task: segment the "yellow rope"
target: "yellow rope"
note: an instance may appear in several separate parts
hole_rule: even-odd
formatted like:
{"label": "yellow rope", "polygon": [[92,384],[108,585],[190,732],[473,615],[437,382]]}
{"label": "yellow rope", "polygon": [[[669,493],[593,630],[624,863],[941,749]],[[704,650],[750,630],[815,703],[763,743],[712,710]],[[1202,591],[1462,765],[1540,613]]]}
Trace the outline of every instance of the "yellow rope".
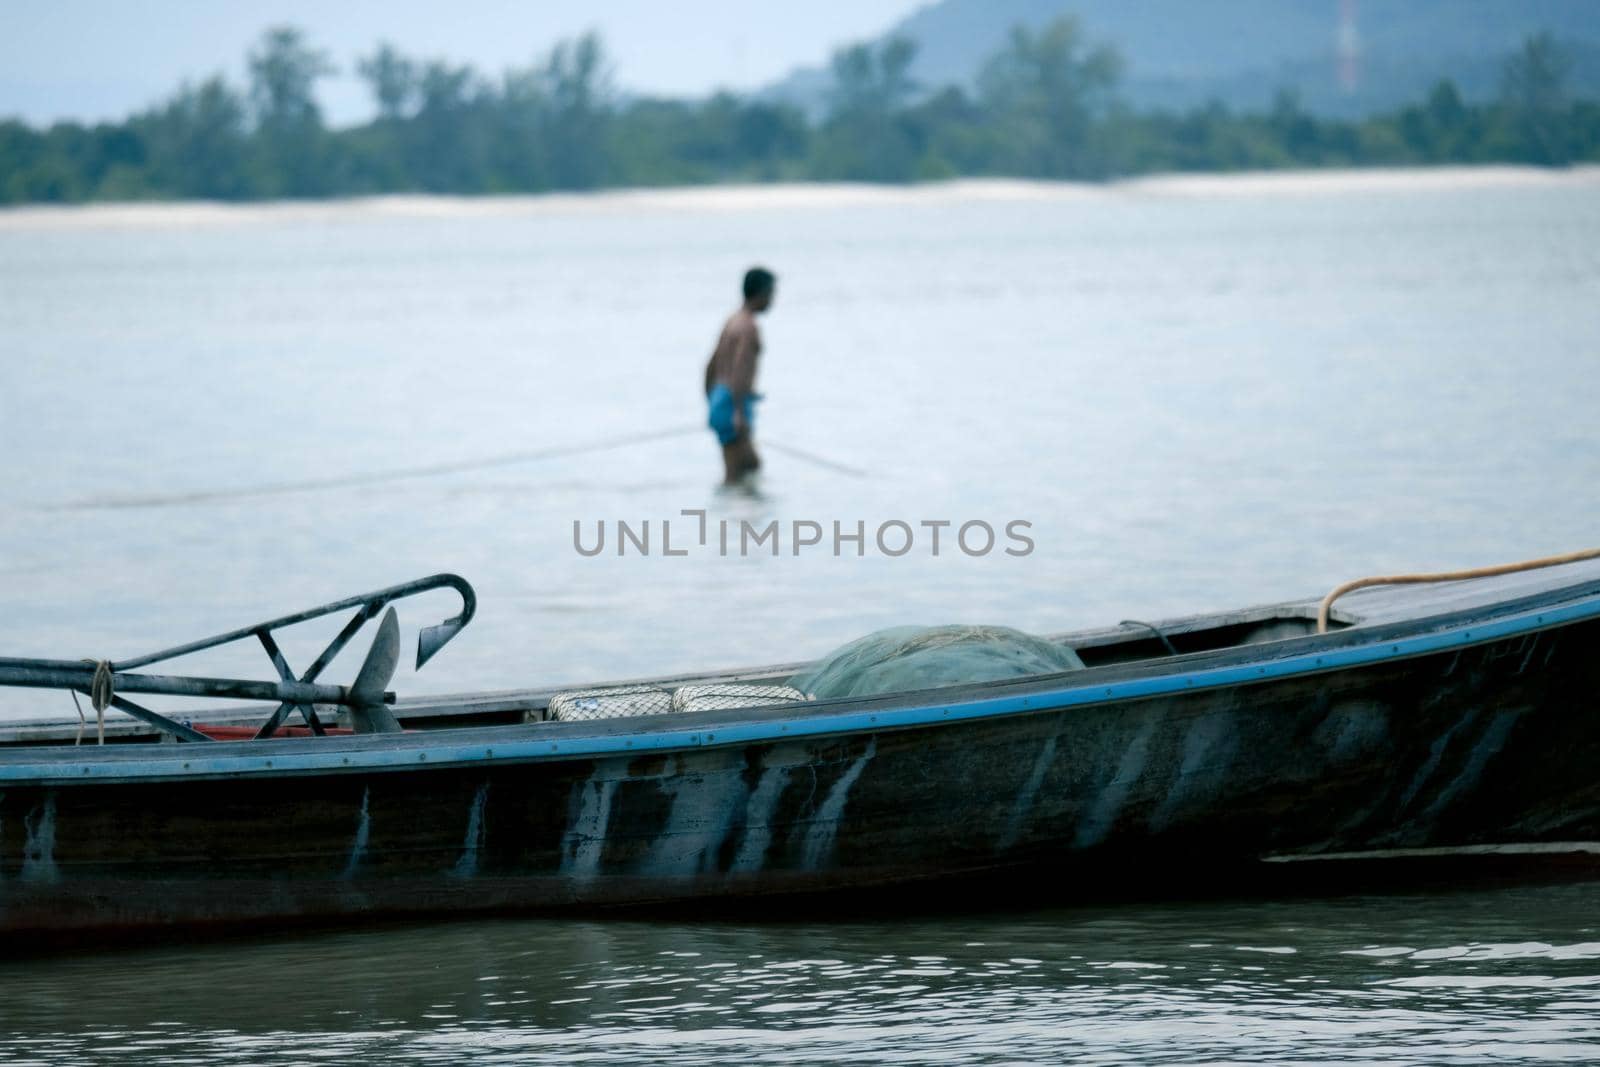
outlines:
{"label": "yellow rope", "polygon": [[1452,572],[1367,577],[1347,582],[1336,587],[1322,600],[1319,608],[1317,633],[1326,633],[1331,607],[1337,599],[1357,589],[1380,585],[1419,584],[1465,580],[1508,574],[1587,560],[1600,558],[1600,548],[1596,548],[1526,561]]}

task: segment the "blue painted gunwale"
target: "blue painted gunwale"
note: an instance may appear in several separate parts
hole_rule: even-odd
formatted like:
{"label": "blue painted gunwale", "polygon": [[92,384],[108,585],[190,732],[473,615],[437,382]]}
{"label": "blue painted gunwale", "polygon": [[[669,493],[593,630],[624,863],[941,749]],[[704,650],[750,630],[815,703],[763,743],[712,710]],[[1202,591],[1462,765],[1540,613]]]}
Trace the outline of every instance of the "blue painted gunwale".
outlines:
{"label": "blue painted gunwale", "polygon": [[[482,727],[414,734],[417,744],[394,745],[395,734],[330,740],[278,740],[181,746],[172,756],[175,746],[164,746],[160,756],[117,752],[118,758],[11,762],[0,753],[0,784],[44,786],[356,773],[629,756],[669,750],[737,746],[834,735],[864,734],[1224,688],[1354,668],[1494,642],[1600,617],[1599,590],[1568,602],[1465,622],[1410,636],[1384,637],[1346,647],[1301,653],[1262,661],[1086,685],[1063,682],[1058,686],[1015,694],[855,710],[824,710],[813,716],[752,719],[708,727],[619,732],[564,738],[514,736],[535,727]],[[468,743],[460,737],[469,732],[479,739]],[[266,750],[278,746],[292,747],[294,751]],[[363,747],[383,740],[385,747]]]}

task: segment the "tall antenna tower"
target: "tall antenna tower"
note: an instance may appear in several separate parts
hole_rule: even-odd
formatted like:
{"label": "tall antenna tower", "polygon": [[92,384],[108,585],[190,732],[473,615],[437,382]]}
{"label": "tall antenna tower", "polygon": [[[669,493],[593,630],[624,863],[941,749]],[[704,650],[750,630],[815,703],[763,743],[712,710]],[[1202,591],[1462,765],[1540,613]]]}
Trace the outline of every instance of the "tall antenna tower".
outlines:
{"label": "tall antenna tower", "polygon": [[1360,74],[1360,40],[1357,28],[1357,0],[1340,0],[1339,23],[1336,38],[1336,51],[1338,67],[1338,79],[1341,90],[1347,94],[1354,93],[1359,86]]}

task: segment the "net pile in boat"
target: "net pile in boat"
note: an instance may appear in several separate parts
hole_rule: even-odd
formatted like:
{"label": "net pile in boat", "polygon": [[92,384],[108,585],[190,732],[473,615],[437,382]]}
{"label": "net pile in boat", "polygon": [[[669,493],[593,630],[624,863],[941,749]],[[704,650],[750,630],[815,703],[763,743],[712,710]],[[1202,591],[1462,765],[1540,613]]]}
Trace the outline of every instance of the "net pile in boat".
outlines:
{"label": "net pile in boat", "polygon": [[653,685],[620,686],[570,691],[552,696],[548,708],[548,719],[564,721],[584,721],[706,710],[769,707],[808,699],[804,693],[790,686],[734,683],[688,685],[672,690]]}
{"label": "net pile in boat", "polygon": [[949,625],[928,627],[904,626],[884,629],[842,646],[792,681],[816,699],[834,699],[904,692],[1082,670],[1085,666],[1074,650],[1010,628],[973,625]]}
{"label": "net pile in boat", "polygon": [[791,686],[732,683],[689,685],[678,688],[673,694],[673,711],[693,711],[755,707],[765,707],[808,700],[806,694]]}

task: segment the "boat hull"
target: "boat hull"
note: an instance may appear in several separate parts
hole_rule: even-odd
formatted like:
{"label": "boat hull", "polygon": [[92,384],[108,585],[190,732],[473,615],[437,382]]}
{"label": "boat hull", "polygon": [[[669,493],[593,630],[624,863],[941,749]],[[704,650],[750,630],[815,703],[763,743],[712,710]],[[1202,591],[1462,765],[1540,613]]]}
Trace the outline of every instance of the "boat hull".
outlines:
{"label": "boat hull", "polygon": [[[571,909],[834,891],[1007,870],[1046,869],[1065,885],[1094,881],[1129,866],[1169,877],[1176,896],[1193,870],[1276,857],[1600,839],[1600,734],[1594,712],[1600,687],[1600,621],[1591,618],[1354,666],[1273,677],[1130,696],[1112,685],[1105,700],[1026,695],[993,714],[962,714],[960,704],[920,706],[913,726],[891,706],[852,714],[848,729],[720,742],[713,716],[697,734],[636,734],[587,756],[569,739],[542,756],[525,739],[561,735],[558,724],[370,739],[322,739],[214,747],[280,754],[246,774],[207,770],[143,778],[71,768],[37,781],[0,778],[0,931],[10,940],[181,925],[333,920],[356,916]],[[441,744],[468,732],[491,738],[479,757],[440,762]],[[293,758],[323,745],[351,753],[340,766],[311,769]],[[381,742],[395,758],[364,768],[360,754]],[[156,746],[171,754],[214,746]]]}

